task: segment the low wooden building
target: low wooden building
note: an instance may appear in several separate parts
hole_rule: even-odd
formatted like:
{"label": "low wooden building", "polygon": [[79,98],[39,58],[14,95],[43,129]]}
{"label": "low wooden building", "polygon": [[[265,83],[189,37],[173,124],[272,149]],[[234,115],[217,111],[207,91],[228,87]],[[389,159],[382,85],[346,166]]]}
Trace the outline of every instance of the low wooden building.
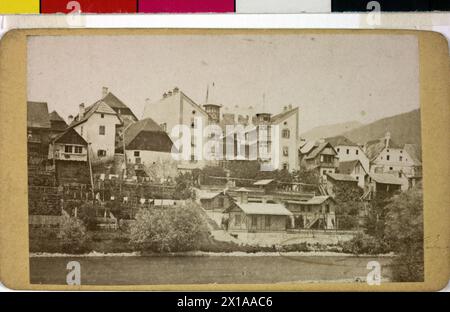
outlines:
{"label": "low wooden building", "polygon": [[90,184],[90,172],[88,162],[88,144],[73,128],[69,128],[64,132],[58,135],[50,142],[48,154],[48,159],[52,161],[55,167],[56,173],[56,179],[59,184],[68,183],[73,183]]}
{"label": "low wooden building", "polygon": [[217,192],[205,191],[201,191],[198,195],[201,204],[204,209],[214,211],[222,211],[228,208],[233,202],[234,204],[234,199],[227,193],[223,191]]}
{"label": "low wooden building", "polygon": [[294,228],[301,229],[336,229],[336,218],[335,213],[336,201],[330,196],[316,196],[306,201],[288,201],[286,205],[287,209],[294,215]]}
{"label": "low wooden building", "polygon": [[250,203],[247,201],[248,195],[245,189],[238,190],[241,194],[239,201],[232,204],[224,211],[228,216],[226,229],[231,232],[277,232],[284,231],[292,226],[292,219],[293,215],[283,204],[269,203]]}
{"label": "low wooden building", "polygon": [[358,179],[348,174],[336,173],[327,173],[326,185],[326,189],[329,195],[334,196],[335,196],[336,190],[339,186],[344,186],[348,188],[357,188],[358,186]]}
{"label": "low wooden building", "polygon": [[378,194],[383,196],[387,195],[389,196],[401,191],[404,186],[408,187],[408,178],[399,178],[393,174],[385,173],[370,173],[366,178],[364,199],[369,200],[373,198]]}

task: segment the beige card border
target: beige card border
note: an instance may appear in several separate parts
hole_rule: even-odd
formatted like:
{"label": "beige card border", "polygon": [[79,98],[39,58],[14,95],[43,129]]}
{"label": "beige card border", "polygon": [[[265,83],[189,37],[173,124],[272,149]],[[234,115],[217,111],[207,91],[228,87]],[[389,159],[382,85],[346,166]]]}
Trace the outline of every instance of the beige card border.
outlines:
{"label": "beige card border", "polygon": [[[3,284],[13,289],[56,290],[233,290],[297,291],[301,290],[356,291],[375,291],[440,290],[449,282],[450,202],[450,80],[449,53],[446,38],[440,34],[432,32],[401,30],[355,30],[233,29],[33,29],[9,31],[0,42],[0,182],[0,279]],[[26,139],[27,63],[27,36],[51,35],[56,36],[79,35],[178,35],[204,34],[211,35],[234,34],[350,34],[358,35],[377,34],[413,35],[418,38],[420,65],[420,94],[422,129],[424,188],[425,272],[425,282],[417,283],[388,283],[377,286],[350,283],[278,284],[199,285],[97,286],[29,285],[27,182]]]}

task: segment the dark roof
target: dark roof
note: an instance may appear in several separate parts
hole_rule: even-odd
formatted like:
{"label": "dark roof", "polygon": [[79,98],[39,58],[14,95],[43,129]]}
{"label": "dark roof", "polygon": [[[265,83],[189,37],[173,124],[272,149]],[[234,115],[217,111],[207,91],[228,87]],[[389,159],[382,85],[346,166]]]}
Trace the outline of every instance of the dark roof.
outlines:
{"label": "dark roof", "polygon": [[289,110],[284,111],[278,114],[271,117],[271,123],[276,123],[280,121],[286,119],[284,118],[290,117],[290,116],[298,111],[298,107],[296,107]]}
{"label": "dark roof", "polygon": [[129,112],[133,116],[135,120],[139,120],[138,119],[134,114],[132,110],[118,98],[112,93],[110,92],[101,100],[117,112],[118,108],[119,109],[121,110],[121,114],[124,114],[124,110]]}
{"label": "dark roof", "polygon": [[87,146],[89,144],[72,128],[68,129],[62,133],[58,134],[52,141],[52,142],[57,143],[61,143],[76,144],[83,145]]}
{"label": "dark roof", "polygon": [[47,102],[36,102],[28,101],[27,104],[27,127],[32,128],[50,128],[51,126],[49,116]]}
{"label": "dark roof", "polygon": [[338,145],[351,146],[358,146],[358,145],[344,136],[343,135],[339,135],[337,136],[325,138],[325,141],[329,142],[333,147],[340,146]]}
{"label": "dark roof", "polygon": [[362,166],[361,162],[358,160],[353,160],[349,161],[345,161],[339,162],[339,169],[338,167],[339,173],[346,174],[350,174],[354,169],[357,165],[358,163]]}
{"label": "dark roof", "polygon": [[130,125],[125,131],[125,145],[127,149],[138,150],[148,150],[166,152],[171,152],[172,147],[173,143],[170,138],[164,130],[154,121],[150,118],[147,118],[136,122]]}
{"label": "dark roof", "polygon": [[332,148],[335,153],[336,154],[338,154],[334,151],[334,147],[328,142],[322,142],[324,143],[319,143],[319,145],[312,150],[306,158],[307,159],[312,159],[316,157],[320,152],[328,146],[328,147]]}
{"label": "dark roof", "polygon": [[50,121],[61,121],[65,122],[63,118],[54,110],[55,111],[52,111],[49,115],[49,117]]}

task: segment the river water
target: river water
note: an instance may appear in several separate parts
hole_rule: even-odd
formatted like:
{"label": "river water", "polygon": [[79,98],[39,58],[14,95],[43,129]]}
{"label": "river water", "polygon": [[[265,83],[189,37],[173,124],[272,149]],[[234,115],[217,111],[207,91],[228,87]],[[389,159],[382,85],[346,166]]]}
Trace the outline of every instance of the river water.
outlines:
{"label": "river water", "polygon": [[368,262],[374,260],[380,262],[382,278],[389,279],[391,274],[389,266],[391,257],[321,256],[290,256],[276,255],[264,256],[135,256],[75,257],[30,257],[30,280],[32,284],[66,284],[67,266],[68,261],[78,261],[81,266],[81,285],[153,285],[176,284],[210,284],[277,283],[323,281],[353,281],[358,278],[365,280],[369,271],[366,267]]}

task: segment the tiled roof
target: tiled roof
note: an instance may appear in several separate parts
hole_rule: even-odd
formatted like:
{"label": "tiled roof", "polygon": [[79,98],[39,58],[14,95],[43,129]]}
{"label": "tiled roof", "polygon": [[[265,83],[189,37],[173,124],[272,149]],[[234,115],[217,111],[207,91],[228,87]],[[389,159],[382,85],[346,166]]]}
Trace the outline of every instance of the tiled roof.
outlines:
{"label": "tiled roof", "polygon": [[286,216],[290,216],[293,214],[281,204],[265,203],[236,203],[236,204],[245,214],[250,215],[273,215]]}
{"label": "tiled roof", "polygon": [[415,163],[413,164],[419,166],[422,164],[421,159],[421,153],[419,147],[415,144],[405,144],[404,147],[404,149],[412,159],[411,160]]}
{"label": "tiled roof", "polygon": [[32,128],[50,128],[51,126],[48,110],[47,102],[36,102],[28,101],[27,104],[27,127]]}

